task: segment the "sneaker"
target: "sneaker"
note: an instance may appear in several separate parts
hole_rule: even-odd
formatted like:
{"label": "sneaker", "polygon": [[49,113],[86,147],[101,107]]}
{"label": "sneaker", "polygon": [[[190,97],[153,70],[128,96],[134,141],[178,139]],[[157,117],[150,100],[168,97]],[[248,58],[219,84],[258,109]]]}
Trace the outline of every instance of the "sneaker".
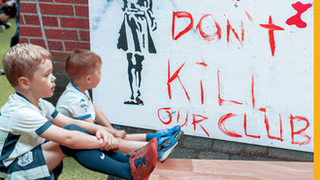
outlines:
{"label": "sneaker", "polygon": [[133,157],[137,156],[138,157],[143,153],[144,153],[145,150],[148,149],[151,144],[155,144],[156,148],[158,146],[158,142],[157,138],[154,138],[152,139],[144,146],[134,151],[129,153],[129,156],[133,158]]}
{"label": "sneaker", "polygon": [[159,130],[156,132],[158,138],[159,137],[170,136],[174,134],[178,131],[182,129],[181,128],[180,125],[177,125],[169,129]]}
{"label": "sneaker", "polygon": [[176,125],[169,129],[165,129],[159,130],[156,132],[158,138],[166,136],[170,136],[174,134],[178,131],[182,129],[181,128],[180,125]]}
{"label": "sneaker", "polygon": [[164,137],[159,139],[158,144],[158,149],[157,147],[158,153],[158,158],[159,162],[163,163],[170,155],[174,150],[180,142],[182,140],[184,133],[182,130],[178,130],[174,135]]}
{"label": "sneaker", "polygon": [[157,149],[156,144],[152,143],[150,143],[150,145],[146,147],[146,146],[143,148],[141,149],[144,149],[142,153],[137,156],[131,157],[130,160],[131,173],[133,180],[137,180],[148,179],[151,173],[154,169],[156,165],[157,159]]}
{"label": "sneaker", "polygon": [[2,68],[4,67],[0,68],[0,73],[1,75],[5,74],[4,68]]}
{"label": "sneaker", "polygon": [[4,25],[0,25],[0,32],[4,31],[6,29]]}
{"label": "sneaker", "polygon": [[6,27],[4,28],[7,29],[11,27],[11,23],[7,22],[2,24]]}

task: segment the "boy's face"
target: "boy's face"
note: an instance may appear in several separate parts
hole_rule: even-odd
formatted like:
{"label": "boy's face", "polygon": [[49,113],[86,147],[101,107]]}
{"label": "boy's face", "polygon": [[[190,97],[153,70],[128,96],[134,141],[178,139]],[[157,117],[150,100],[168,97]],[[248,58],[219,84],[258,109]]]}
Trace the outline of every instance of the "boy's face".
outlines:
{"label": "boy's face", "polygon": [[54,83],[56,79],[55,76],[52,75],[52,61],[50,60],[44,60],[44,62],[40,63],[38,67],[33,76],[33,78],[30,82],[29,80],[30,85],[30,89],[35,97],[40,98],[50,97],[52,96],[54,91],[55,83]]}
{"label": "boy's face", "polygon": [[96,87],[99,83],[101,78],[101,63],[98,63],[96,66],[95,70],[94,71],[92,75],[91,73],[92,80],[91,85],[91,89]]}

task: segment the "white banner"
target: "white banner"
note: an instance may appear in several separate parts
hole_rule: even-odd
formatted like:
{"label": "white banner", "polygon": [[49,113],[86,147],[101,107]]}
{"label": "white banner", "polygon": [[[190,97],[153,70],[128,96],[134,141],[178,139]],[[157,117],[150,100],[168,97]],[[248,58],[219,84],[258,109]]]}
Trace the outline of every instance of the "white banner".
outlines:
{"label": "white banner", "polygon": [[167,128],[179,124],[186,134],[246,143],[313,152],[314,135],[313,100],[313,1],[309,0],[300,1],[292,0],[281,1],[273,0],[265,1],[245,0],[89,0],[91,50],[101,56],[103,62],[101,83],[93,91],[93,102],[106,116],[111,123],[153,129]]}

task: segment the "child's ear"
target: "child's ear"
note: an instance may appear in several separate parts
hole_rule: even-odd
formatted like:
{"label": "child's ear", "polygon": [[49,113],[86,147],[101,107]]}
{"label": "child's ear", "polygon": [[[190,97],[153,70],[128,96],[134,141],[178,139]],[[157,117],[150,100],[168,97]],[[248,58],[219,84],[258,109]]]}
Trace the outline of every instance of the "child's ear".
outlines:
{"label": "child's ear", "polygon": [[24,89],[28,90],[29,88],[30,90],[30,86],[29,81],[26,77],[20,77],[18,80],[19,85]]}
{"label": "child's ear", "polygon": [[92,79],[91,75],[87,75],[85,78],[86,83],[90,84],[91,82],[91,77]]}

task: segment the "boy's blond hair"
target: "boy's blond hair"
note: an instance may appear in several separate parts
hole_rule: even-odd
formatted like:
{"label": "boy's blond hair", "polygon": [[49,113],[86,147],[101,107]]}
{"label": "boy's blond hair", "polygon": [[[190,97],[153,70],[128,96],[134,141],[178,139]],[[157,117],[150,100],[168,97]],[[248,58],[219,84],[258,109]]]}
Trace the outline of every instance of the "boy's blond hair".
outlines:
{"label": "boy's blond hair", "polygon": [[70,80],[72,82],[78,79],[86,76],[94,72],[95,68],[96,68],[98,63],[102,63],[100,56],[99,56],[95,53],[89,50],[83,49],[74,49],[68,56],[65,63],[65,69],[66,73]]}
{"label": "boy's blond hair", "polygon": [[23,44],[18,44],[12,47],[5,55],[3,59],[3,65],[5,73],[6,76],[12,87],[15,87],[19,85],[18,79],[21,77],[26,77],[32,80],[33,78],[34,73],[37,69],[40,63],[44,62],[44,60],[53,60],[52,56],[49,51],[48,51],[44,48],[40,46],[32,44],[22,43]]}

